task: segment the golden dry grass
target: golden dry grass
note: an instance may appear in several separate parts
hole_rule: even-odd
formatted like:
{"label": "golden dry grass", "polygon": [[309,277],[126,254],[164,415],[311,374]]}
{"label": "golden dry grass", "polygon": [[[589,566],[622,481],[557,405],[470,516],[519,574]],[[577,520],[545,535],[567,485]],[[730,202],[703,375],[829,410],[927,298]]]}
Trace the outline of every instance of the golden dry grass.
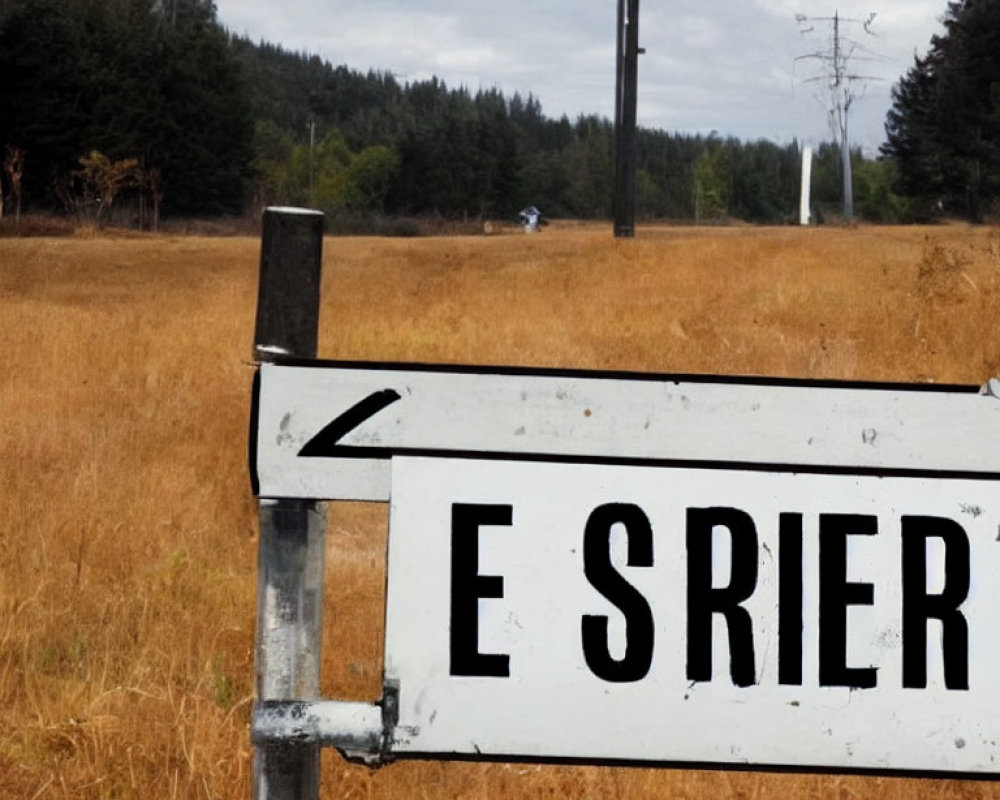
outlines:
{"label": "golden dry grass", "polygon": [[[258,243],[254,238],[0,239],[0,444],[0,798],[244,798],[250,795],[249,715],[256,576],[255,507],[246,477],[245,450]],[[1000,304],[1000,235],[994,230],[963,227],[823,229],[642,229],[636,241],[613,241],[606,226],[566,226],[537,235],[413,240],[341,239],[327,240],[320,354],[329,357],[975,383],[1000,372],[1000,338],[993,330]],[[324,752],[322,784],[325,798],[536,798],[991,797],[1000,793],[993,783],[874,777],[460,763],[398,763],[373,773]],[[379,694],[385,508],[337,504],[330,513],[324,691],[328,696],[373,699]]]}

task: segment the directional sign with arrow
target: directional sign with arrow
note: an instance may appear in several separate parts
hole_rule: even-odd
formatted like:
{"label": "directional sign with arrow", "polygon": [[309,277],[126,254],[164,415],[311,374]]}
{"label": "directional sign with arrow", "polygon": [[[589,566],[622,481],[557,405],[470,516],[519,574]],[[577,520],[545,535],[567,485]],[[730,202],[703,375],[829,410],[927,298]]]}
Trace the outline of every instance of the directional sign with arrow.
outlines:
{"label": "directional sign with arrow", "polygon": [[800,472],[893,475],[929,474],[967,478],[1000,478],[1000,449],[988,443],[1000,442],[1000,400],[975,386],[822,382],[774,379],[318,361],[261,365],[255,392],[255,419],[251,437],[251,471],[260,497],[388,501],[393,455],[543,462],[671,466]]}
{"label": "directional sign with arrow", "polygon": [[1000,557],[995,500],[1000,465],[1000,382],[985,387],[800,381],[780,379],[309,361],[261,365],[255,385],[250,467],[260,497],[391,501],[386,577],[385,674],[392,725],[374,733],[395,756],[452,755],[936,771],[993,774],[1000,706],[995,677],[1000,669]]}

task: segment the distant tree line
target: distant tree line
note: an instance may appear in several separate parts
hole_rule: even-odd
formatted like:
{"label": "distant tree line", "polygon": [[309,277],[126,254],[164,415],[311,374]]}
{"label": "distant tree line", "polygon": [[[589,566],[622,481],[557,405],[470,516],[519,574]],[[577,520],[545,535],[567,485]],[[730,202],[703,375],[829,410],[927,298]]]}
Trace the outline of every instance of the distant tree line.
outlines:
{"label": "distant tree line", "polygon": [[[519,208],[534,203],[549,217],[607,218],[611,216],[613,125],[598,116],[548,118],[536,97],[447,86],[438,79],[402,83],[385,71],[362,73],[275,45],[231,35],[220,25],[211,0],[0,0],[0,157],[18,169],[0,171],[0,197],[29,209],[62,211],[103,221],[115,215],[151,228],[164,216],[241,215],[269,204],[307,205],[324,209],[332,223],[357,228],[370,219],[391,215],[513,219]],[[781,144],[641,129],[638,136],[638,205],[640,217],[708,221],[734,218],[770,224],[797,221],[801,150],[797,142]],[[859,217],[879,221],[905,220],[914,210],[905,196],[922,185],[912,179],[906,154],[894,147],[890,132],[889,158],[872,161],[854,152],[856,206]],[[820,219],[835,217],[840,203],[839,152],[835,145],[820,145],[814,164],[813,214]]]}
{"label": "distant tree line", "polygon": [[[234,38],[232,42],[250,86],[256,115],[254,143],[257,202],[307,204],[321,207],[329,214],[378,211],[399,214],[513,218],[518,209],[532,203],[552,217],[609,218],[613,193],[613,124],[597,116],[549,118],[534,95],[506,97],[496,89],[474,91],[448,87],[436,78],[401,85],[390,73],[361,73],[273,45]],[[640,129],[638,136],[638,207],[641,217],[712,221],[733,218],[756,222],[787,222],[797,220],[801,151],[797,142],[782,144]],[[818,149],[814,172],[814,204],[818,217],[836,215],[840,200],[839,149],[825,144]],[[888,193],[892,177],[886,164],[864,161],[860,152],[853,154],[860,173],[858,192],[860,212],[878,220],[901,210],[884,211],[877,198]]]}

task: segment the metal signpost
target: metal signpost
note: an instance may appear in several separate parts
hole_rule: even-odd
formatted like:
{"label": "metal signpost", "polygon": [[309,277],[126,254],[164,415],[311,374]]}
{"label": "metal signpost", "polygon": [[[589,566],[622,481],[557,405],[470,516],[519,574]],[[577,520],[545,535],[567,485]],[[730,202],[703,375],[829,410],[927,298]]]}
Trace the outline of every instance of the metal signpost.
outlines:
{"label": "metal signpost", "polygon": [[[274,499],[263,495],[259,502],[260,535],[259,540],[257,626],[255,659],[257,708],[265,708],[269,702],[318,698],[319,692],[325,517],[322,507],[312,499],[288,498]],[[264,213],[255,335],[255,359],[263,365],[280,356],[315,357],[317,342],[323,214],[303,209],[271,208]],[[320,748],[283,741],[257,747],[254,762],[254,797],[275,800],[317,797]],[[256,440],[251,432],[251,447]]]}
{"label": "metal signpost", "polygon": [[[251,469],[262,504],[328,499],[390,502],[384,696],[379,703],[345,703],[294,692],[263,692],[253,714],[253,738],[261,754],[327,745],[372,762],[398,757],[489,757],[986,774],[997,772],[1000,653],[1000,504],[996,499],[1000,469],[1000,383],[984,387],[859,383],[319,361],[283,357],[261,364],[255,386]],[[261,635],[258,656],[270,670],[292,638]],[[267,602],[261,601],[262,629],[273,624]]]}

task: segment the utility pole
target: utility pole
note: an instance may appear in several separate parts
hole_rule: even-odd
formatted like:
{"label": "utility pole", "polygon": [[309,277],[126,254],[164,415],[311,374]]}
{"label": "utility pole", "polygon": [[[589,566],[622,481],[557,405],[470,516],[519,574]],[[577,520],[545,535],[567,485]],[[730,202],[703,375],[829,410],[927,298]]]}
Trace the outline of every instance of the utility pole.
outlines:
{"label": "utility pole", "polygon": [[314,157],[315,135],[315,119],[311,116],[308,124],[309,132],[309,165],[308,178],[309,200],[310,204],[314,203]]}
{"label": "utility pole", "polygon": [[638,46],[639,0],[618,0],[616,59],[615,122],[615,169],[614,212],[614,238],[633,238],[635,229],[636,207],[636,124],[638,55],[645,51]]}
{"label": "utility pole", "polygon": [[813,32],[815,26],[803,27],[810,22],[830,23],[832,30],[831,48],[799,56],[796,60],[813,59],[819,61],[823,66],[821,73],[810,78],[806,82],[824,82],[827,87],[827,110],[832,131],[839,144],[842,164],[843,196],[843,211],[845,220],[851,221],[853,217],[853,185],[849,138],[849,112],[855,100],[863,96],[865,88],[863,83],[860,90],[855,89],[858,83],[878,78],[852,73],[849,65],[854,60],[873,60],[856,54],[860,52],[869,52],[860,43],[843,35],[842,25],[860,24],[867,35],[875,36],[870,27],[877,14],[873,11],[866,19],[842,18],[836,10],[832,17],[811,17],[801,14],[795,15],[802,34]]}

